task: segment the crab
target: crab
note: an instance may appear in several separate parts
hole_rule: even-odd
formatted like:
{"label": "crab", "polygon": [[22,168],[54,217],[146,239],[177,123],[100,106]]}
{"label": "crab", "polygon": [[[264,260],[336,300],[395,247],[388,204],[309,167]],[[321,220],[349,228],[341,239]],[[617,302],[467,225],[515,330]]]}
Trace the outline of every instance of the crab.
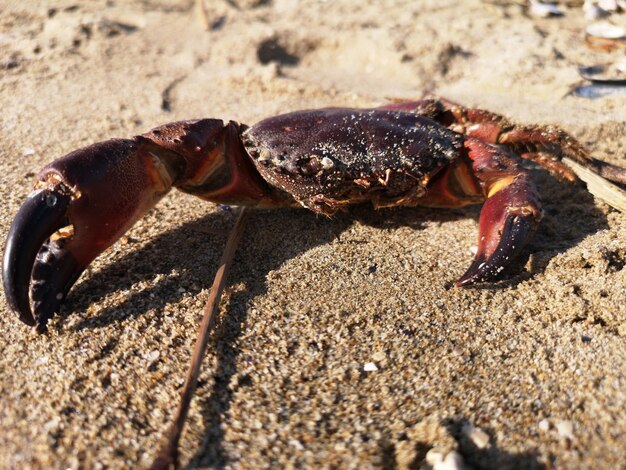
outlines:
{"label": "crab", "polygon": [[327,217],[351,205],[368,201],[375,207],[422,205],[449,208],[481,203],[477,252],[468,270],[455,282],[459,288],[497,279],[533,236],[542,218],[541,204],[529,172],[521,163],[519,156],[534,160],[562,179],[574,180],[574,174],[559,160],[563,155],[584,163],[607,178],[624,183],[624,170],[589,157],[577,141],[557,127],[516,125],[503,117],[484,110],[463,107],[445,99],[427,98],[416,101],[401,101],[370,109],[334,108],[299,111],[268,118],[250,127],[231,121],[206,119],[172,122],[130,139],[110,139],[70,153],[43,167],[31,193],[17,214],[9,232],[3,262],[4,291],[9,305],[23,322],[43,332],[49,319],[58,311],[71,288],[88,265],[148,211],[173,187],[214,203],[269,208],[300,206]]}

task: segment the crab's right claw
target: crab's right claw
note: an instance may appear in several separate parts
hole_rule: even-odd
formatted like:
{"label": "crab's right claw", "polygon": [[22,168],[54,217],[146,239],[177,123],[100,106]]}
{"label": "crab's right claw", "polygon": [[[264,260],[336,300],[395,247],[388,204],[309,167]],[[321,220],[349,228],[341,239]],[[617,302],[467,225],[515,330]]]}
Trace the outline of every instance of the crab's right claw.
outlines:
{"label": "crab's right claw", "polygon": [[[31,194],[16,216],[9,232],[3,264],[3,274],[4,288],[7,300],[11,309],[18,313],[20,319],[28,325],[35,326],[36,322],[30,307],[29,296],[32,269],[36,264],[39,271],[44,264],[34,262],[38,254],[52,234],[67,224],[67,211],[72,197],[63,190],[37,190]],[[58,267],[67,273],[64,277],[75,280],[83,269],[66,253]],[[64,290],[50,284],[49,288],[60,293]],[[57,284],[59,280],[64,281],[55,275],[53,284]]]}
{"label": "crab's right claw", "polygon": [[[231,146],[240,142],[237,125],[216,119],[202,119],[169,123],[130,139],[112,139],[77,150],[51,163],[41,171],[35,189],[17,215],[9,233],[3,263],[3,278],[5,294],[10,308],[16,312],[21,320],[41,331],[50,317],[57,311],[70,289],[82,272],[96,257],[117,240],[164,195],[174,186],[190,193],[203,185],[208,176],[230,176],[231,167],[226,165],[225,152],[234,152]],[[228,189],[237,194],[240,188],[251,188],[249,196],[258,198],[258,188],[248,183],[243,172],[235,168]]]}
{"label": "crab's right claw", "polygon": [[484,205],[479,219],[479,239],[476,256],[467,271],[456,282],[456,287],[466,287],[480,282],[497,280],[504,270],[523,250],[526,245],[533,237],[538,227],[541,217],[541,210],[534,193],[534,189],[523,176],[489,198]]}
{"label": "crab's right claw", "polygon": [[529,172],[497,148],[476,139],[468,138],[465,142],[476,179],[480,182],[485,200],[480,216],[479,225],[479,238],[476,256],[472,264],[466,272],[456,283],[456,287],[463,287],[486,281],[493,281],[499,278],[501,274],[520,253],[534,235],[542,217],[541,205]]}
{"label": "crab's right claw", "polygon": [[169,151],[147,140],[136,139],[130,140],[117,139],[95,144],[62,157],[43,169],[34,190],[17,214],[9,232],[3,262],[3,280],[5,295],[9,305],[24,323],[43,331],[48,320],[59,308],[71,287],[91,261],[113,243],[172,186],[166,171],[159,167]]}

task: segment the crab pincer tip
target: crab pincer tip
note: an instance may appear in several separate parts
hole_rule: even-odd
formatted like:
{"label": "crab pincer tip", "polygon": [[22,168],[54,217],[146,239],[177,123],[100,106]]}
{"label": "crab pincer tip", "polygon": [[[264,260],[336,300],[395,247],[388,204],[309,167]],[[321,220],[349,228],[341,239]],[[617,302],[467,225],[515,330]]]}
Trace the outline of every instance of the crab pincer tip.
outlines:
{"label": "crab pincer tip", "polygon": [[521,253],[524,247],[533,236],[537,227],[537,221],[530,217],[525,217],[517,215],[511,215],[507,217],[499,237],[498,243],[492,253],[486,255],[484,246],[479,246],[479,249],[474,260],[466,272],[455,283],[455,287],[469,287],[480,282],[493,281],[497,280],[514,259]]}
{"label": "crab pincer tip", "polygon": [[64,192],[46,189],[34,191],[19,210],[9,231],[3,259],[3,285],[7,302],[12,310],[17,313],[21,321],[31,326],[36,326],[38,331],[45,327],[46,319],[34,311],[31,304],[33,283],[32,274],[37,268],[40,251],[52,234],[67,224],[66,213],[72,198]]}

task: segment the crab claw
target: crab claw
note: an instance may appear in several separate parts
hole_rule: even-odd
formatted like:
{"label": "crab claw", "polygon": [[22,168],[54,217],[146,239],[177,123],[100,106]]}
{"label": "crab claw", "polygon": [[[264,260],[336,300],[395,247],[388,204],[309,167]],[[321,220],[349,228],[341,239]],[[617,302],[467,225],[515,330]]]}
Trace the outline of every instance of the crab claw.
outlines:
{"label": "crab claw", "polygon": [[524,174],[520,174],[516,179],[487,199],[482,209],[479,221],[479,241],[476,256],[470,267],[456,283],[457,287],[469,286],[479,282],[496,280],[509,263],[520,254],[524,247],[533,237],[539,224],[541,213],[532,185],[527,179]]}
{"label": "crab claw", "polygon": [[[31,194],[16,216],[9,232],[5,254],[3,261],[3,274],[4,288],[9,306],[18,313],[21,320],[29,325],[34,326],[36,321],[30,307],[29,296],[29,287],[31,280],[31,271],[41,247],[45,244],[52,234],[66,225],[67,210],[72,197],[61,190],[37,190]],[[68,263],[74,265],[69,269],[77,270],[76,263]]]}
{"label": "crab claw", "polygon": [[71,287],[91,261],[113,243],[171,187],[172,181],[164,163],[171,152],[146,139],[136,138],[132,140],[117,139],[95,144],[62,157],[43,169],[33,191],[18,213],[9,231],[3,262],[3,281],[6,298],[11,309],[15,311],[23,322],[43,331],[48,320],[59,308]]}

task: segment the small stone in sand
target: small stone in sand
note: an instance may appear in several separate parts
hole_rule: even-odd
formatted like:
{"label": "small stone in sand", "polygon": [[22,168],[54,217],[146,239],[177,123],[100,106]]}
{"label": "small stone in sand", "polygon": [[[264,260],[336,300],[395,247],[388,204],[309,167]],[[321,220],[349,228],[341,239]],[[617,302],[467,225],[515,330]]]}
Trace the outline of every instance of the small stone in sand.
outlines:
{"label": "small stone in sand", "polygon": [[466,467],[461,455],[455,451],[448,452],[445,456],[440,450],[431,449],[426,455],[425,461],[431,466],[433,470],[464,470]]}
{"label": "small stone in sand", "polygon": [[367,372],[371,372],[378,371],[378,367],[373,362],[369,362],[365,364],[364,365],[363,370]]}
{"label": "small stone in sand", "polygon": [[161,353],[157,350],[152,350],[146,357],[147,361],[151,363],[155,361],[159,358],[160,354]]}
{"label": "small stone in sand", "polygon": [[539,429],[544,432],[549,430],[550,428],[550,424],[548,420],[546,419],[542,419],[538,424]]}
{"label": "small stone in sand", "polygon": [[560,436],[567,439],[572,439],[574,435],[574,423],[569,420],[558,420],[555,425],[557,431]]}
{"label": "small stone in sand", "polygon": [[379,363],[385,360],[386,358],[385,352],[379,351],[372,355],[372,360],[375,362],[379,362]]}
{"label": "small stone in sand", "polygon": [[462,433],[479,449],[483,449],[489,446],[489,436],[486,432],[470,423],[468,423],[462,426]]}

